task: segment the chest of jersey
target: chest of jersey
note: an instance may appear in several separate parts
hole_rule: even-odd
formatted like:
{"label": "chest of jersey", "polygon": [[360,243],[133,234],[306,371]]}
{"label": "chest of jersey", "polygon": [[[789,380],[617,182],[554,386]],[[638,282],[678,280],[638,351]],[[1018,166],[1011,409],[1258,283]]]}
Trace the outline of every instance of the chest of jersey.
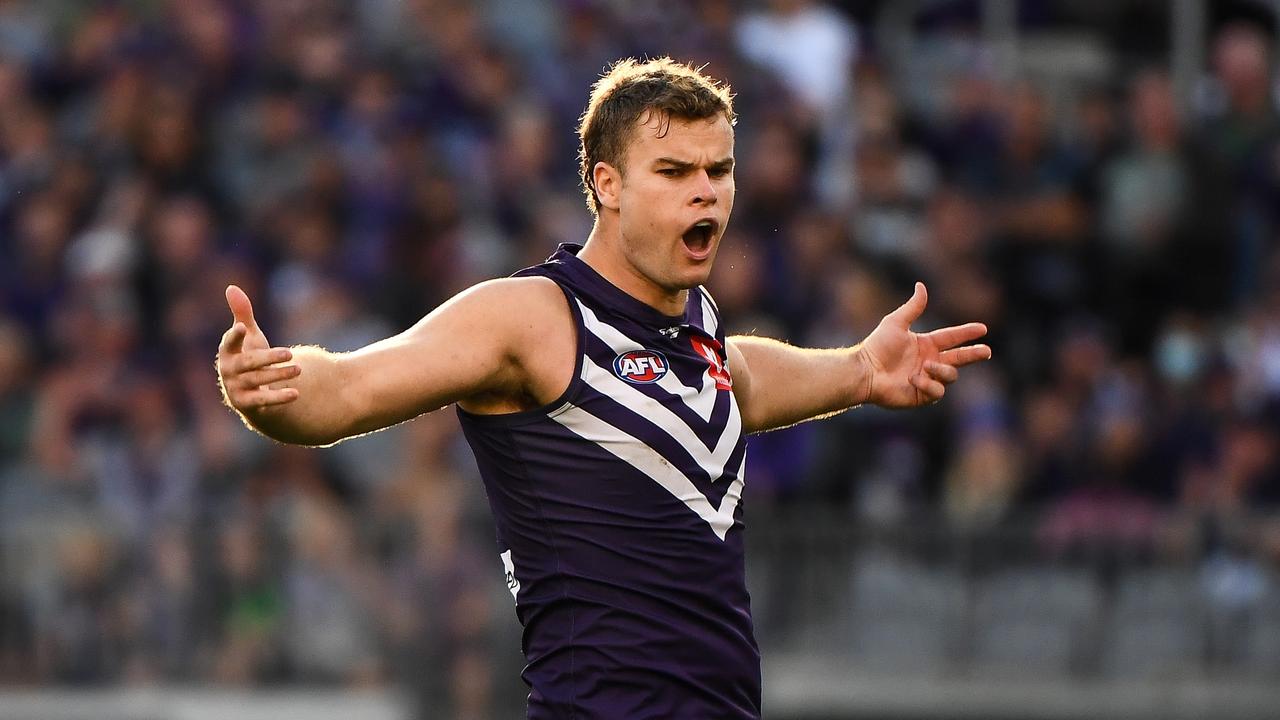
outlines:
{"label": "chest of jersey", "polygon": [[741,492],[745,449],[739,412],[732,393],[732,381],[721,342],[699,326],[681,325],[656,331],[614,320],[599,313],[580,300],[575,300],[580,326],[579,393],[549,416],[586,442],[591,443],[666,490],[702,519],[722,541],[731,526]]}

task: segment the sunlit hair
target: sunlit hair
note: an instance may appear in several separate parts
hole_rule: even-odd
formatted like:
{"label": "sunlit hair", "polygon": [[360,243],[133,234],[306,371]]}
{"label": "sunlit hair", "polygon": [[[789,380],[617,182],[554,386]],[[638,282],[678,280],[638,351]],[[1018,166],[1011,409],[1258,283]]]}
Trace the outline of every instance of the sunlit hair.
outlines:
{"label": "sunlit hair", "polygon": [[622,161],[638,121],[647,115],[656,115],[660,123],[660,136],[666,132],[671,118],[685,121],[709,119],[722,114],[732,125],[736,120],[729,86],[702,73],[700,69],[663,57],[643,62],[627,59],[617,61],[593,86],[588,106],[581,118],[579,128],[580,148],[579,152],[581,179],[587,203],[593,214],[598,212],[599,202],[592,179],[592,171],[597,162],[605,162],[622,170]]}

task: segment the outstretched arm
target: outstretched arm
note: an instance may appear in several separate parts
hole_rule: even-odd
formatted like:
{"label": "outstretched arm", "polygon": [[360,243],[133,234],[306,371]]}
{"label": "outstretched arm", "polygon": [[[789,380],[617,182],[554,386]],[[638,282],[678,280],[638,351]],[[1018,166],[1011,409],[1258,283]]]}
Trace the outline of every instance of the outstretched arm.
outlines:
{"label": "outstretched arm", "polygon": [[991,350],[986,344],[968,344],[986,334],[986,326],[976,322],[923,333],[912,332],[909,325],[920,317],[927,305],[927,290],[918,282],[910,300],[882,319],[878,326],[863,342],[850,348],[815,350],[797,348],[775,340],[746,336],[730,337],[728,344],[729,366],[734,378],[734,391],[748,432],[774,429],[839,412],[859,404],[872,403],[891,408],[906,408],[929,404],[943,398],[946,386],[957,380],[959,367],[991,358]]}
{"label": "outstretched arm", "polygon": [[[235,320],[219,346],[217,368],[226,403],[239,412],[247,424],[267,436],[285,443],[323,445],[384,428],[456,401],[490,397],[520,396],[528,387],[524,348],[537,346],[533,339],[545,335],[545,329],[531,324],[538,318],[556,318],[565,300],[555,285],[539,278],[489,280],[450,299],[405,332],[350,353],[333,353],[317,347],[272,348],[255,320],[248,296],[236,286],[229,286],[226,295]],[[546,312],[512,313],[512,308],[544,310]]]}

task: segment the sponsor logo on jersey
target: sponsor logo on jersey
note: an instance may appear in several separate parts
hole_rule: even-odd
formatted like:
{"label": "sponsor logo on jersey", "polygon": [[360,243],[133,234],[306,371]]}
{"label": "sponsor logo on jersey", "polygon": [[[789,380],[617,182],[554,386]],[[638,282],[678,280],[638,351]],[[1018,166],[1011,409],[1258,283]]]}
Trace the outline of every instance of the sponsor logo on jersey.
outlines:
{"label": "sponsor logo on jersey", "polygon": [[732,390],[732,379],[728,368],[721,354],[722,346],[717,340],[693,336],[689,338],[693,349],[708,362],[708,373],[714,381],[717,390]]}
{"label": "sponsor logo on jersey", "polygon": [[665,376],[669,368],[668,361],[662,353],[650,350],[634,350],[617,355],[613,364],[614,373],[622,379],[633,384],[646,384],[653,383]]}

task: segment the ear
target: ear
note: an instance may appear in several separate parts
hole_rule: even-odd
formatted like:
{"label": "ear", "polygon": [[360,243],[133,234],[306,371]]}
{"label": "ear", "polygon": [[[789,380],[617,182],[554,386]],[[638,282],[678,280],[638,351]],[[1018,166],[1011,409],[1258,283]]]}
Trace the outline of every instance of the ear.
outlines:
{"label": "ear", "polygon": [[600,161],[593,166],[592,179],[600,207],[616,211],[620,208],[620,195],[622,179],[620,170],[606,162]]}

